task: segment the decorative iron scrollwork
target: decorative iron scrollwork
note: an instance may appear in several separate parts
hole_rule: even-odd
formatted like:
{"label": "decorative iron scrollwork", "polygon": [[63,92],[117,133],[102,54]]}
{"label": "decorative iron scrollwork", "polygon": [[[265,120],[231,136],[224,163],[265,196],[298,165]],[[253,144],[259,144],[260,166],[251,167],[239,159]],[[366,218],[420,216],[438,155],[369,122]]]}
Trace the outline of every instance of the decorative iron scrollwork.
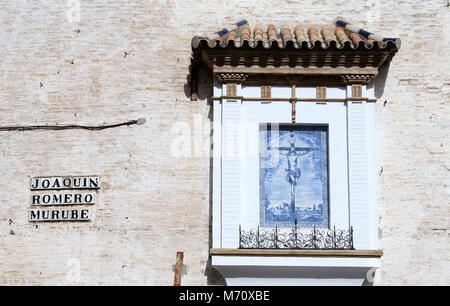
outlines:
{"label": "decorative iron scrollwork", "polygon": [[259,228],[247,230],[242,230],[241,226],[239,227],[240,243],[239,248],[244,249],[354,249],[353,244],[353,229],[351,226],[349,230],[336,230],[335,226],[332,230],[318,230],[315,227],[308,232],[298,229],[296,222],[291,229],[284,229],[280,230],[278,227],[272,228]]}

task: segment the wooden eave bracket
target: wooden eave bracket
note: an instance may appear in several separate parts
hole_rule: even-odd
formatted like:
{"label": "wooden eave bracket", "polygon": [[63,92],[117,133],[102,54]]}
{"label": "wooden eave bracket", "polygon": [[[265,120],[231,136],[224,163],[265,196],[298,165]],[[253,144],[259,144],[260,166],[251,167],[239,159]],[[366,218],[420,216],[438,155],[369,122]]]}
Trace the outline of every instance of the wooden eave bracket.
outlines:
{"label": "wooden eave bracket", "polygon": [[[325,85],[334,86],[343,86],[356,84],[365,85],[371,82],[378,75],[379,67],[392,58],[395,52],[391,50],[373,51],[362,50],[354,51],[339,51],[321,52],[315,51],[267,52],[263,51],[221,50],[210,49],[199,52],[194,57],[189,81],[191,93],[191,101],[198,101],[198,69],[200,65],[205,66],[210,70],[220,83],[235,83],[249,85],[290,85],[294,84],[306,86],[321,86]],[[302,63],[298,64],[296,58],[302,58]]]}
{"label": "wooden eave bracket", "polygon": [[349,68],[345,69],[337,68],[321,68],[313,67],[310,69],[280,68],[242,67],[221,67],[213,66],[213,76],[221,83],[232,83],[243,84],[248,86],[255,85],[260,86],[264,85],[281,86],[317,86],[343,86],[355,84],[366,85],[370,83],[378,74],[378,68]]}

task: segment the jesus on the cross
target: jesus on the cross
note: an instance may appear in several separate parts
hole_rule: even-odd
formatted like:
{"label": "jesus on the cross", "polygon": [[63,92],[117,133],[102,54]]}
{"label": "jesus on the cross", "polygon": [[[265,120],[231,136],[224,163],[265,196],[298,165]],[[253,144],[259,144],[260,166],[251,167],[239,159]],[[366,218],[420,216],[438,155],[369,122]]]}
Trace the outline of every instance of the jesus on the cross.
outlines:
{"label": "jesus on the cross", "polygon": [[291,132],[288,141],[290,145],[289,147],[272,147],[268,146],[268,150],[276,150],[282,155],[287,157],[288,168],[284,170],[287,172],[286,181],[290,184],[291,210],[291,215],[294,221],[295,219],[295,193],[298,182],[301,176],[301,172],[299,160],[299,157],[307,154],[312,151],[316,151],[318,148],[302,147],[295,147],[295,138],[294,133]]}

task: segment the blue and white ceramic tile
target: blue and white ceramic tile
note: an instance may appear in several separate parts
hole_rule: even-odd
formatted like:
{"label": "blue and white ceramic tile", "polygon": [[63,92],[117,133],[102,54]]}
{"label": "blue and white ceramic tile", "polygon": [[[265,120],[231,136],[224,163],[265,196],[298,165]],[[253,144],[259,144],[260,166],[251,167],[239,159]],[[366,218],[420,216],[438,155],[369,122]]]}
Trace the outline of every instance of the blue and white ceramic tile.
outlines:
{"label": "blue and white ceramic tile", "polygon": [[291,124],[281,124],[275,129],[269,125],[263,124],[260,130],[260,225],[264,227],[292,227],[296,218],[298,227],[311,228],[309,227],[325,228],[329,227],[328,174],[328,149],[327,142],[328,130],[326,126],[306,126]]}

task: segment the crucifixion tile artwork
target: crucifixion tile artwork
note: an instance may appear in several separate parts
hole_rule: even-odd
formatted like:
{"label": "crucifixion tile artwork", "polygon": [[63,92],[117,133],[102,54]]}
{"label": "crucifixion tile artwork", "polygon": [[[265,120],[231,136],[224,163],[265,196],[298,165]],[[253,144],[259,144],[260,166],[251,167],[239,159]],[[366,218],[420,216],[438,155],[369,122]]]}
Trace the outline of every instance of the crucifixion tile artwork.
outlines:
{"label": "crucifixion tile artwork", "polygon": [[298,227],[308,228],[312,227],[321,228],[328,228],[329,224],[328,191],[328,127],[323,125],[271,124],[260,124],[260,226],[267,227],[290,227],[296,222]]}

